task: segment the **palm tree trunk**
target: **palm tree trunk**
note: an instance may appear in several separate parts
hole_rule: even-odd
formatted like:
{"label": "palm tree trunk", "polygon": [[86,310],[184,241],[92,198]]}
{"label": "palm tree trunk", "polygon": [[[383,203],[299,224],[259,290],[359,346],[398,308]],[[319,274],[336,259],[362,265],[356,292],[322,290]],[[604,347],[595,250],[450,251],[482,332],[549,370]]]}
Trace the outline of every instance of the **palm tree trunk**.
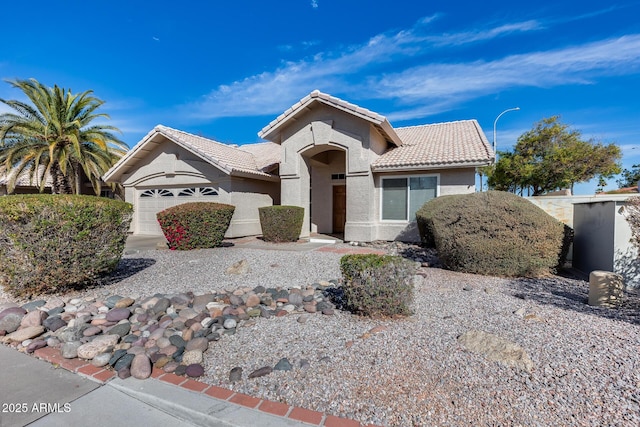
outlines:
{"label": "palm tree trunk", "polygon": [[82,194],[82,187],[80,166],[78,163],[74,163],[73,167],[74,171],[75,190],[75,194]]}
{"label": "palm tree trunk", "polygon": [[63,174],[60,168],[58,163],[53,163],[51,167],[50,172],[52,180],[52,194],[72,194],[72,188],[69,181],[68,177]]}

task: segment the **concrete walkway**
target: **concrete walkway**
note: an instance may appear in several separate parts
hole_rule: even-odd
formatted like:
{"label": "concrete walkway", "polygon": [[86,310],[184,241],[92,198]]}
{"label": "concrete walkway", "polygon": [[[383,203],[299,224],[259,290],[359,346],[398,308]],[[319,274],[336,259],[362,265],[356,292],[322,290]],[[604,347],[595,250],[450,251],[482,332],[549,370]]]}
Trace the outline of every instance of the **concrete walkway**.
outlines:
{"label": "concrete walkway", "polygon": [[[307,251],[316,249],[334,243],[334,241],[325,241],[327,242],[318,241],[282,243],[277,244],[265,242],[255,237],[243,237],[245,238],[225,239],[224,245],[231,248],[238,247],[256,249],[268,249],[292,251]],[[133,254],[149,250],[162,250],[167,249],[167,242],[165,238],[161,236],[129,235],[125,247],[125,254]]]}
{"label": "concrete walkway", "polygon": [[77,359],[62,360],[53,349],[38,349],[35,354],[43,360],[24,354],[0,344],[0,427],[37,426],[74,426],[79,425],[110,426],[127,425],[241,427],[301,427],[313,425],[331,427],[352,427],[361,426],[357,422],[279,403],[267,401],[155,370],[151,378],[144,380],[129,378],[124,380],[117,378],[113,372],[95,367]]}
{"label": "concrete walkway", "polygon": [[[316,250],[346,254],[359,253],[369,253],[384,254],[386,251],[369,248],[364,248],[345,244],[340,240],[330,236],[318,235],[307,241],[276,243],[265,242],[255,236],[246,237],[231,239],[225,239],[224,244],[230,248],[242,248],[287,251],[299,251],[303,252]],[[129,255],[151,250],[167,250],[167,240],[162,236],[134,235],[129,235],[126,244],[124,251],[125,255]]]}

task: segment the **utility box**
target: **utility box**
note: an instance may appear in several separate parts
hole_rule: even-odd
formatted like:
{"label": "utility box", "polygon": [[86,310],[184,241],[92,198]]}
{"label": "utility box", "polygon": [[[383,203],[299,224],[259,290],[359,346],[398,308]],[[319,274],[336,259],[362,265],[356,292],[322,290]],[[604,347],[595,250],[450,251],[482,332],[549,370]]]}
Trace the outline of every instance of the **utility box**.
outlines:
{"label": "utility box", "polygon": [[587,274],[595,270],[600,270],[617,273],[622,276],[627,288],[640,288],[640,262],[637,249],[631,241],[632,236],[631,229],[626,219],[629,212],[625,207],[625,201],[607,199],[574,204],[573,217],[574,234],[573,253],[573,267]]}
{"label": "utility box", "polygon": [[622,275],[606,271],[595,270],[590,273],[589,278],[589,285],[588,304],[593,306],[616,307],[622,303],[624,285]]}

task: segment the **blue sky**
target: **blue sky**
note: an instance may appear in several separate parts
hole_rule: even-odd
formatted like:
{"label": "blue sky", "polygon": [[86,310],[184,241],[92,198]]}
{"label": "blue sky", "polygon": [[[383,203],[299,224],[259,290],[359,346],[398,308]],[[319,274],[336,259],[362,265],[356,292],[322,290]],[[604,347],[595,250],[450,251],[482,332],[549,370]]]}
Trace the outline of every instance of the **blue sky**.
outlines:
{"label": "blue sky", "polygon": [[[9,79],[34,77],[46,85],[58,85],[78,92],[91,89],[106,102],[103,110],[111,115],[110,123],[122,129],[122,139],[132,146],[158,123],[226,142],[240,144],[258,141],[257,131],[315,88],[385,115],[395,127],[476,118],[491,141],[495,117],[503,110],[518,106],[522,110],[506,113],[498,122],[498,149],[512,148],[518,136],[544,117],[562,115],[562,121],[581,131],[585,137],[621,145],[627,169],[640,160],[640,1],[624,0],[608,4],[598,1],[533,2],[463,1],[434,2],[399,0],[388,2],[349,0],[212,1],[60,0],[27,5],[35,10],[25,14],[25,5],[13,1],[3,6],[4,21],[0,27],[0,78]],[[2,82],[0,98],[17,99],[21,94]],[[576,194],[593,194],[595,183],[576,186]]]}

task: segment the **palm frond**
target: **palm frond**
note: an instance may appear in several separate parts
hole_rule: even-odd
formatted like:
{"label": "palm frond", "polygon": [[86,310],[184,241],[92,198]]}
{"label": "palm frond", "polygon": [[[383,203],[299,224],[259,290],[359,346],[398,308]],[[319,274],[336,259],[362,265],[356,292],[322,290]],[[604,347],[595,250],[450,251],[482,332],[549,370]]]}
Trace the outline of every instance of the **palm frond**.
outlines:
{"label": "palm frond", "polygon": [[14,112],[0,115],[0,162],[14,166],[26,159],[39,165],[46,165],[46,176],[55,175],[56,186],[61,178],[69,184],[76,180],[76,174],[81,168],[97,192],[99,192],[101,176],[128,150],[128,146],[114,134],[120,130],[115,127],[104,124],[95,124],[94,120],[108,118],[108,114],[97,112],[105,102],[94,96],[91,90],[77,94],[56,85],[52,88],[44,85],[34,79],[9,81],[10,85],[21,90],[29,99],[30,103],[0,99],[1,102],[9,106]]}

